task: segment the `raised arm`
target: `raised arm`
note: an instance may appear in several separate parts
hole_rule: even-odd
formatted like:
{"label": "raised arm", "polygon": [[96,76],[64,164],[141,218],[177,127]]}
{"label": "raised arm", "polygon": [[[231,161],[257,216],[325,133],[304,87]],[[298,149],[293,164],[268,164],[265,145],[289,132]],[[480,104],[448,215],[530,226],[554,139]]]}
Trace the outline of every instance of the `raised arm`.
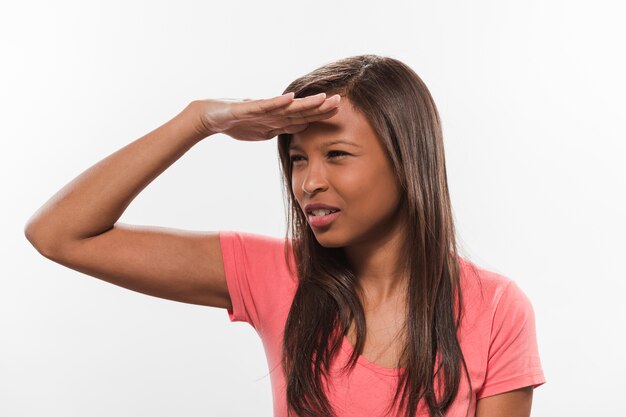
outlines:
{"label": "raised arm", "polygon": [[295,99],[290,95],[282,95],[271,99],[238,101],[228,100],[198,100],[191,103],[175,117],[151,132],[118,150],[86,170],[50,198],[28,221],[25,228],[25,236],[42,255],[60,264],[119,286],[158,297],[190,303],[231,309],[217,232],[198,232],[159,227],[139,227],[116,222],[130,203],[144,188],[197,143],[215,133],[223,133],[240,140],[267,140],[283,132],[292,133],[303,130],[310,122],[327,118],[335,114],[339,100],[338,95],[327,99],[324,95]]}

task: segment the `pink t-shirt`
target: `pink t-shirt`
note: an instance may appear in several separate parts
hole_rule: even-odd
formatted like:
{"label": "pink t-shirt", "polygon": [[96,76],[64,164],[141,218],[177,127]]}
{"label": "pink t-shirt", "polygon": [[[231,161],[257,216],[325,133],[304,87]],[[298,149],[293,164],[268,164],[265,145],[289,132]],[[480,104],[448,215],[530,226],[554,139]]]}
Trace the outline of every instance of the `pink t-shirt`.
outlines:
{"label": "pink t-shirt", "polygon": [[[532,385],[537,387],[545,382],[537,347],[534,313],[530,301],[514,281],[502,275],[477,267],[460,257],[464,316],[458,333],[459,342],[467,365],[472,383],[472,397],[468,399],[468,386],[465,374],[462,370],[459,390],[455,401],[446,416],[451,417],[464,416],[470,400],[470,417],[474,417],[477,399]],[[281,364],[283,328],[297,287],[297,278],[289,273],[284,256],[284,239],[236,231],[221,231],[219,235],[227,283],[233,310],[227,310],[230,321],[243,321],[251,324],[262,340],[270,372],[275,417],[287,417],[286,386]],[[381,367],[359,355],[357,366],[349,375],[341,374],[340,367],[346,363],[352,351],[351,343],[344,337],[342,347],[331,368],[332,386],[326,393],[331,404],[339,417],[381,416],[391,401],[397,385],[398,369]],[[289,262],[295,262],[292,255]]]}

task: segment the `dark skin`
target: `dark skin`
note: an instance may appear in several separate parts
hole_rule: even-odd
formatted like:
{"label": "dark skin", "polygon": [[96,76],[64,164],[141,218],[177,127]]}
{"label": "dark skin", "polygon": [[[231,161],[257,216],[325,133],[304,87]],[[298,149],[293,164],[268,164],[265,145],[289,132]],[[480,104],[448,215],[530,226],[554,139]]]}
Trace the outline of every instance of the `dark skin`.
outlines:
{"label": "dark skin", "polygon": [[533,392],[533,386],[527,387],[480,399],[477,401],[476,417],[530,417],[531,411]]}
{"label": "dark skin", "polygon": [[[340,97],[321,94],[300,99],[287,95],[258,100],[230,101],[209,99],[195,101],[170,121],[117,151],[84,172],[58,192],[31,217],[25,228],[25,236],[44,256],[68,267],[119,286],[157,297],[193,304],[233,309],[226,284],[217,232],[198,232],[155,227],[126,225],[118,221],[130,202],[153,180],[198,142],[216,133],[222,133],[239,140],[267,140],[281,133],[301,133],[312,123],[329,119],[338,113]],[[484,398],[478,401],[477,417],[529,417],[532,398],[532,387]],[[385,300],[395,287],[387,284],[369,287],[378,300]]]}

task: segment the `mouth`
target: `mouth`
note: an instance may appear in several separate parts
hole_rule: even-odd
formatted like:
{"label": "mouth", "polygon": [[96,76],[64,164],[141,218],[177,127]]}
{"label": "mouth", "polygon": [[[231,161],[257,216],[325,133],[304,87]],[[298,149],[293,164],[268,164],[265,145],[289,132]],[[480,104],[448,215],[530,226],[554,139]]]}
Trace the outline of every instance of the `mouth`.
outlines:
{"label": "mouth", "polygon": [[340,215],[341,211],[339,210],[315,210],[311,213],[307,214],[307,218],[310,225],[317,228],[324,227],[329,225]]}

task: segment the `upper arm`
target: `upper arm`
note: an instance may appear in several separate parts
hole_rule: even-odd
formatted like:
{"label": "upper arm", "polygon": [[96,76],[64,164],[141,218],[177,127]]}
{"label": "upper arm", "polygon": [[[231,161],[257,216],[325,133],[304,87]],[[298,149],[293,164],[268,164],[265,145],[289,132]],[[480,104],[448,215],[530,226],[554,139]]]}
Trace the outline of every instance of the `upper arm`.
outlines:
{"label": "upper arm", "polygon": [[160,227],[138,226],[116,223],[113,228],[97,236],[66,243],[61,247],[42,252],[47,257],[67,267],[131,290],[158,297],[182,302],[230,309],[232,307],[225,276],[219,236],[219,232],[199,232]]}
{"label": "upper arm", "polygon": [[495,395],[482,398],[477,401],[476,417],[529,417],[531,412],[532,399],[533,395],[533,386],[527,387]]}

